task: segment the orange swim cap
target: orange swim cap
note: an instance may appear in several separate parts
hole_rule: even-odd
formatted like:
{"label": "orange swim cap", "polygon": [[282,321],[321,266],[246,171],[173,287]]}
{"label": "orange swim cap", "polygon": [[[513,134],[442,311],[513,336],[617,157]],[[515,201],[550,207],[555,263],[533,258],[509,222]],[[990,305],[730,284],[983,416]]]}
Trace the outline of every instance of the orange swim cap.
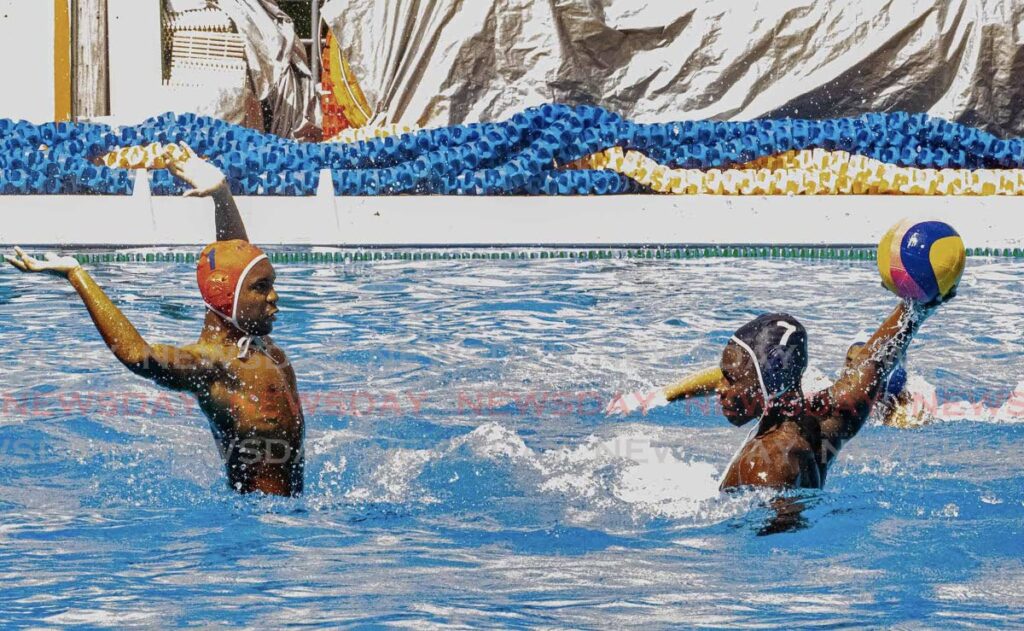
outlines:
{"label": "orange swim cap", "polygon": [[197,267],[197,280],[203,300],[210,309],[227,319],[237,328],[237,296],[248,273],[257,263],[268,258],[259,248],[243,240],[230,240],[211,243],[201,253]]}

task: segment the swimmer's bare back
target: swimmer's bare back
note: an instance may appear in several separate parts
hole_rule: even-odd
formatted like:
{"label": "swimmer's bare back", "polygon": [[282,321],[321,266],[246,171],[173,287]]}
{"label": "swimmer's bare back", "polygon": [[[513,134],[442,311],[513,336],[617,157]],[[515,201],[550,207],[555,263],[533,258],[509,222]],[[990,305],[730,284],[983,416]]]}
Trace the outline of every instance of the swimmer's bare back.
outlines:
{"label": "swimmer's bare back", "polygon": [[[787,393],[771,404],[771,408],[760,420],[755,434],[743,446],[722,479],[721,488],[725,489],[747,485],[780,488],[794,487],[819,488],[824,485],[829,466],[845,443],[859,432],[884,390],[885,379],[900,355],[904,353],[917,329],[930,310],[901,302],[866,344],[865,349],[830,388],[806,397],[800,392]],[[722,359],[722,367],[729,383],[721,389],[723,409],[741,420],[761,410],[742,408],[750,400],[757,406],[756,377],[752,362],[742,353],[727,347]]]}
{"label": "swimmer's bare back", "polygon": [[[116,358],[134,373],[169,389],[193,393],[210,422],[224,462],[231,487],[241,493],[259,492],[278,495],[296,495],[303,491],[304,456],[303,451],[304,421],[294,373],[285,354],[268,336],[277,310],[273,268],[266,259],[253,266],[238,285],[239,319],[259,334],[249,335],[228,323],[222,316],[208,309],[198,342],[182,347],[149,344],[75,259],[51,254],[39,261],[16,248],[16,255],[4,258],[22,272],[43,272],[66,278],[82,299],[96,327]],[[218,239],[247,239],[237,208],[221,176],[212,166],[195,158],[191,164],[171,170],[194,186],[198,194],[215,198]]]}

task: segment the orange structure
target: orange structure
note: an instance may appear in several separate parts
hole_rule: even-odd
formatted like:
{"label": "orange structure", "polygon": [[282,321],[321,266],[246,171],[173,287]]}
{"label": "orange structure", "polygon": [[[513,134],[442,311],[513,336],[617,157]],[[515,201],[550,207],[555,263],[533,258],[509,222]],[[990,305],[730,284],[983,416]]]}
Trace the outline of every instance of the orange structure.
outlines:
{"label": "orange structure", "polygon": [[323,139],[330,139],[342,131],[352,126],[345,114],[344,109],[336,97],[331,78],[331,64],[339,63],[331,57],[333,34],[328,33],[322,56],[322,65],[321,80],[322,84],[321,101],[323,116]]}

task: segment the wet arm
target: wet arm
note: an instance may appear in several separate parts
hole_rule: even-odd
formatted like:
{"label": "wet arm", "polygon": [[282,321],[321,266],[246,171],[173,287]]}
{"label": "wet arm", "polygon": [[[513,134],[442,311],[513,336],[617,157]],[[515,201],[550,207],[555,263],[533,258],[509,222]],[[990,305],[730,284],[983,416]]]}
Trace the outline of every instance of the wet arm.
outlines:
{"label": "wet arm", "polygon": [[905,302],[898,305],[867,343],[852,365],[845,370],[829,392],[834,407],[832,416],[822,423],[822,437],[834,441],[847,440],[857,433],[867,419],[883,388],[886,378],[906,351],[914,335],[929,312],[924,308]]}
{"label": "wet arm", "polygon": [[[231,192],[224,173],[211,163],[197,156],[190,155],[184,159],[168,161],[167,167],[172,174],[193,187],[185,193],[185,197],[212,197],[215,206],[216,241],[237,239],[248,241],[248,236],[238,208]],[[185,145],[190,154],[192,150]]]}
{"label": "wet arm", "polygon": [[248,236],[237,205],[226,182],[211,194],[215,206],[216,239],[219,241],[238,239],[248,241]]}
{"label": "wet arm", "polygon": [[173,389],[194,391],[212,369],[212,364],[206,361],[194,351],[170,346],[148,344],[136,329],[83,268],[77,267],[68,273],[68,280],[82,299],[97,329],[118,360],[134,373]]}

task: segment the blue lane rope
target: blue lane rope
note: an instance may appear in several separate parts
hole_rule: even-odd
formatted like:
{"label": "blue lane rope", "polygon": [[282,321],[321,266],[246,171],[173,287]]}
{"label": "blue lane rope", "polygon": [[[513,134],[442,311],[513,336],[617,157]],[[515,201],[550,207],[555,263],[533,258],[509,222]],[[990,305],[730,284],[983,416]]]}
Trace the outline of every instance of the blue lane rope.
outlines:
{"label": "blue lane rope", "polygon": [[[336,195],[442,194],[447,195],[599,195],[646,192],[645,188],[623,175],[607,171],[559,170],[557,166],[615,146],[641,151],[659,163],[674,167],[706,169],[724,167],[791,150],[815,149],[842,150],[902,166],[926,168],[1024,168],[1024,139],[1002,139],[982,130],[922,114],[880,113],[831,120],[767,119],[742,122],[707,121],[637,124],[598,107],[549,104],[527,109],[505,121],[452,126],[351,143],[301,143],[193,114],[163,114],[136,126],[119,128],[87,123],[33,123],[0,119],[0,194],[131,194],[132,173],[92,163],[99,157],[119,147],[184,141],[224,171],[235,195],[314,196],[321,169],[330,169]],[[155,195],[180,195],[185,186],[163,169],[151,174],[151,188]]]}

